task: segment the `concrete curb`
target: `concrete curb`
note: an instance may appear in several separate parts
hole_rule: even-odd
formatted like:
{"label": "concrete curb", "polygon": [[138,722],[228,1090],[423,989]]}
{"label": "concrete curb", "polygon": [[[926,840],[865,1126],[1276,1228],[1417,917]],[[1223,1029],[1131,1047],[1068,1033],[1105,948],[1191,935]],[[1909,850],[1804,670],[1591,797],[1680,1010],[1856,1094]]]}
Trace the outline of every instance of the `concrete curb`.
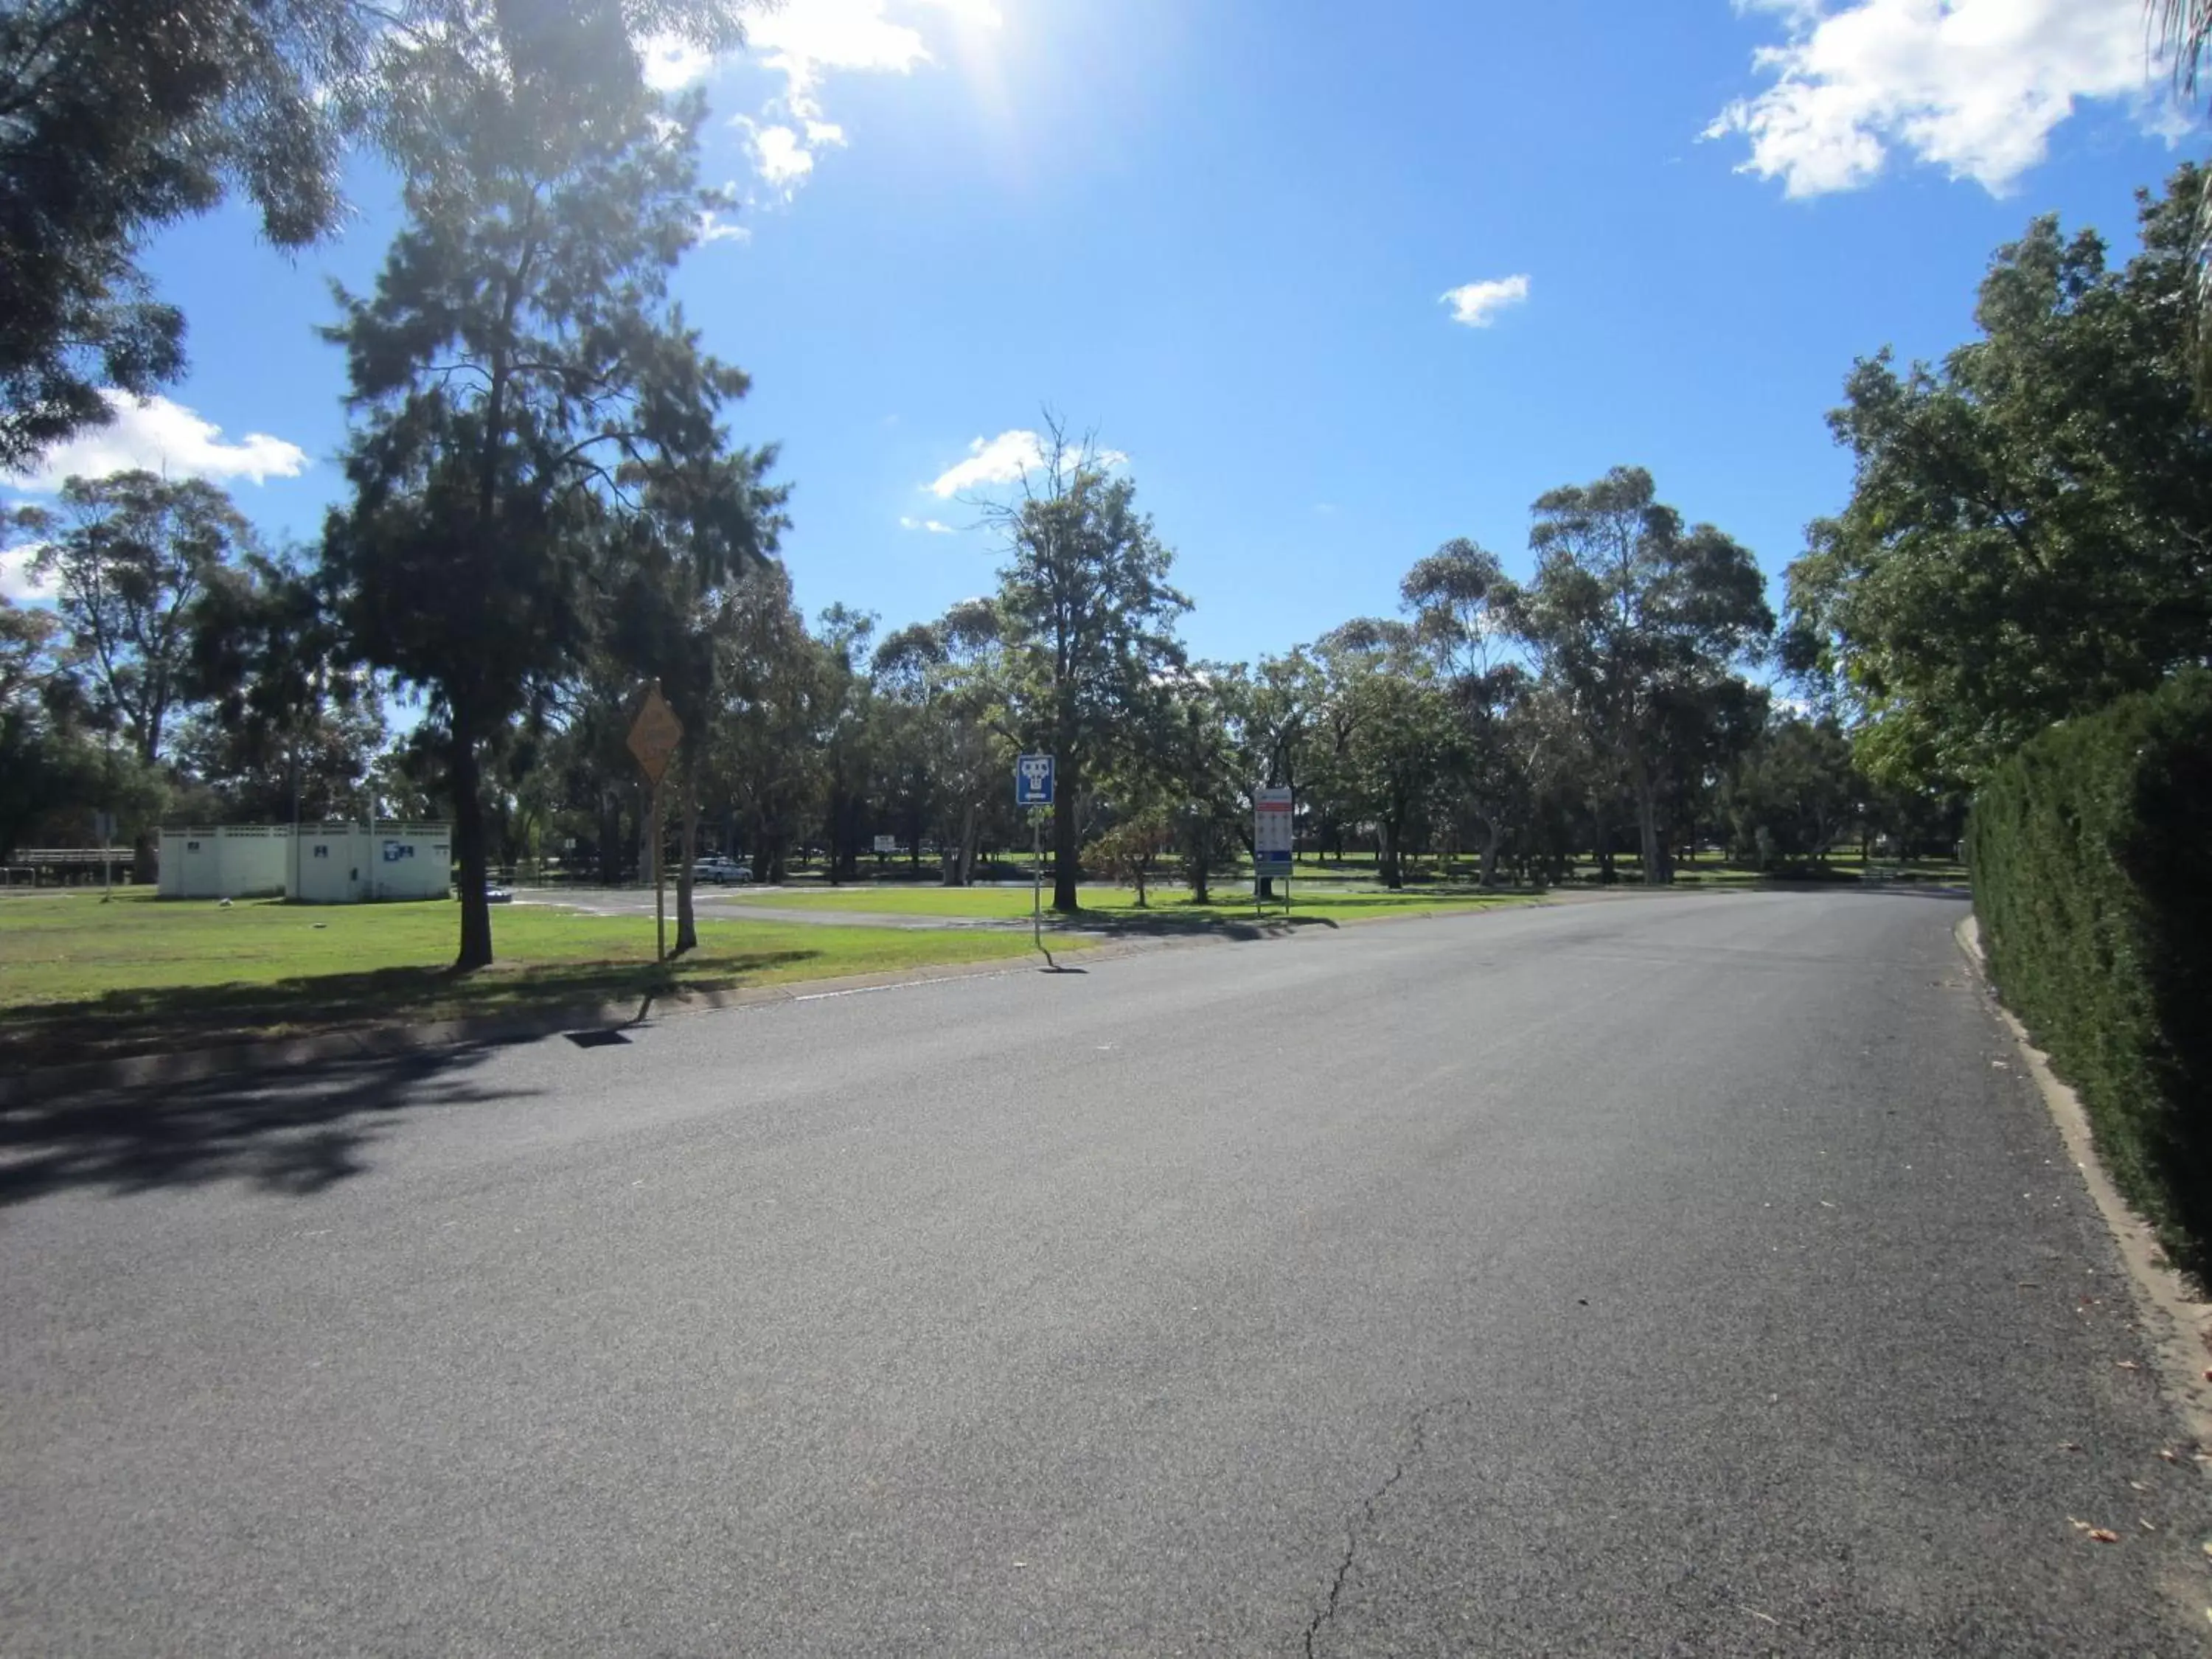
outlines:
{"label": "concrete curb", "polygon": [[2033,1045],[2025,1028],[1999,999],[1979,942],[1978,918],[1970,914],[1955,925],[1954,936],[2005,1025],[2123,1259],[2143,1334],[2148,1338],[2166,1393],[2200,1452],[2212,1452],[2212,1304],[2195,1294],[2160,1250],[2152,1225],[2135,1212],[2116,1188],[2096,1152],[2089,1121],[2076,1092],[2051,1071],[2048,1057]]}

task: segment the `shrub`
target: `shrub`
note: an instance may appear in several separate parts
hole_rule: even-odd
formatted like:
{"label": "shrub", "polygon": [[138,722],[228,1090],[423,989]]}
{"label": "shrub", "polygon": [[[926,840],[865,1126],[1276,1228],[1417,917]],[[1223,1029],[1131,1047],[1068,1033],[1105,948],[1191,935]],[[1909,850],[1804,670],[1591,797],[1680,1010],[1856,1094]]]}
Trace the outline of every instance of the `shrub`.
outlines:
{"label": "shrub", "polygon": [[2212,1267],[2212,674],[2199,669],[2040,734],[1994,770],[1976,798],[1966,840],[1984,949],[2000,994],[2081,1097],[2102,1156],[2123,1192],[2157,1224],[2171,1255],[2203,1279]]}

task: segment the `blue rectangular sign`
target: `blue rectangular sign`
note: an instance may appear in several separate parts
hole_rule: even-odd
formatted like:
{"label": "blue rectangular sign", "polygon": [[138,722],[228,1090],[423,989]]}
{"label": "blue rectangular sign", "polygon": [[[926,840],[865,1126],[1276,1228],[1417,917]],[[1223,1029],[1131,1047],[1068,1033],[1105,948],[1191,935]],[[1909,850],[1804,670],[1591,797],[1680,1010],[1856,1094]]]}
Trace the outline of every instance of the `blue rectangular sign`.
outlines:
{"label": "blue rectangular sign", "polygon": [[1054,804],[1055,773],[1054,756],[1048,754],[1019,756],[1015,774],[1016,805],[1026,807],[1050,806]]}

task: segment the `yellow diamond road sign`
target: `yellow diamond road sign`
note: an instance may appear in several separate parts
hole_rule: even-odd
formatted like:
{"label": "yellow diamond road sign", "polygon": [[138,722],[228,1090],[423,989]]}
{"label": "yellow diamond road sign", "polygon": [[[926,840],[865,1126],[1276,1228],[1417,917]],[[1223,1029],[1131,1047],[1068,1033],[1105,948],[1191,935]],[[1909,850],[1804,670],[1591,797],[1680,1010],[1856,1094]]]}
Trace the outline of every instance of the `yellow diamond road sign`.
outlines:
{"label": "yellow diamond road sign", "polygon": [[649,690],[627,739],[628,747],[638,760],[649,781],[658,785],[683,737],[683,726],[656,684]]}

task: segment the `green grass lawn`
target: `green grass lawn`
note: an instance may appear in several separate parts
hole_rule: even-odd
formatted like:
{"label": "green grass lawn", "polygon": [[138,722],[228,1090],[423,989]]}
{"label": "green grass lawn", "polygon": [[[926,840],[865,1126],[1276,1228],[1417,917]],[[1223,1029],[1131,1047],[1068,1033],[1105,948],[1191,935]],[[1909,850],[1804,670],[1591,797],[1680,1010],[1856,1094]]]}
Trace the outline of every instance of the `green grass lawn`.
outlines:
{"label": "green grass lawn", "polygon": [[160,902],[143,891],[104,905],[89,891],[0,898],[0,1069],[361,1024],[516,1013],[791,981],[1020,956],[1030,945],[1021,934],[909,931],[702,918],[700,950],[665,969],[655,966],[651,917],[594,917],[532,904],[494,910],[495,967],[461,977],[446,970],[457,946],[459,908],[451,901],[318,908],[274,902]]}
{"label": "green grass lawn", "polygon": [[[1032,896],[1030,888],[987,887],[960,889],[905,885],[853,885],[806,890],[732,894],[732,908],[750,905],[797,910],[815,909],[967,919],[1022,920],[1031,914]],[[1346,921],[1389,914],[1444,909],[1479,909],[1528,902],[1528,896],[1491,893],[1456,887],[1410,887],[1397,892],[1317,888],[1292,878],[1292,915],[1307,919]],[[1084,922],[1117,927],[1158,923],[1250,921],[1255,911],[1250,895],[1217,886],[1213,902],[1202,907],[1190,902],[1185,887],[1152,887],[1147,909],[1137,908],[1133,888],[1085,885],[1078,890]],[[1270,919],[1284,915],[1281,899],[1268,900],[1266,909]]]}

